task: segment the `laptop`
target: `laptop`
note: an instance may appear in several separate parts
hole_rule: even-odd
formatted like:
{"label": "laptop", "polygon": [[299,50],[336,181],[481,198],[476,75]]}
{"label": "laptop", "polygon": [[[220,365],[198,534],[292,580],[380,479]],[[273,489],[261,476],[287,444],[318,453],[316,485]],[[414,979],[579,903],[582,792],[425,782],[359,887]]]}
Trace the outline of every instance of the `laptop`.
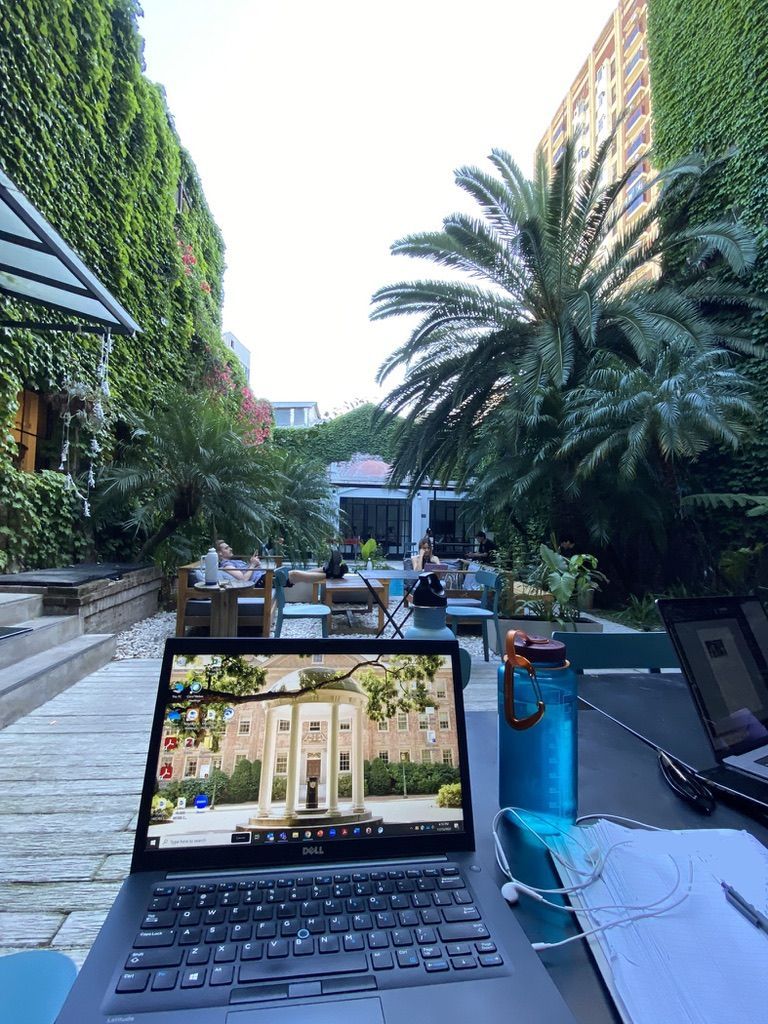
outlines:
{"label": "laptop", "polygon": [[699,770],[698,774],[717,789],[768,809],[768,616],[760,599],[753,596],[659,599],[657,605],[675,650],[717,762],[716,767]]}
{"label": "laptop", "polygon": [[497,1016],[535,1024],[564,1024],[574,1019],[500,894],[488,833],[484,859],[476,855],[458,643],[410,641],[191,639],[168,640],[162,665],[139,812],[131,870],[58,1018],[58,1024],[399,1024],[415,1019],[450,1024]]}

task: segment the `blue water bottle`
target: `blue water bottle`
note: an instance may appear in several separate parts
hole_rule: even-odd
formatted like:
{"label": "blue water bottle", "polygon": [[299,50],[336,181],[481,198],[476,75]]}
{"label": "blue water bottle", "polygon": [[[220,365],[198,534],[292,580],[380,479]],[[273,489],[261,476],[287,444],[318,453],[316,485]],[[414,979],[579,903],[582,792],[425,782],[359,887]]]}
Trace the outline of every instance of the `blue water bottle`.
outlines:
{"label": "blue water bottle", "polygon": [[538,832],[565,828],[575,820],[577,804],[577,682],[566,656],[565,644],[547,638],[528,635],[521,631],[511,631],[507,633],[504,660],[498,671],[499,729],[499,798],[501,807],[522,808],[530,812],[530,824]]}

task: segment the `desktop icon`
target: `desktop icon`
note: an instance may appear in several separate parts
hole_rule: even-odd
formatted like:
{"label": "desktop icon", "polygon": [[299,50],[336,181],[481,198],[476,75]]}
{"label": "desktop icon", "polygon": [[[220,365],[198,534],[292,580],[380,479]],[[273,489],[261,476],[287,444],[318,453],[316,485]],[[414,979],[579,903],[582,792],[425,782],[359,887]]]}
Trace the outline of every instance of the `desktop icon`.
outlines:
{"label": "desktop icon", "polygon": [[161,765],[158,774],[160,779],[166,781],[172,779],[173,775],[173,767],[171,763],[166,763]]}
{"label": "desktop icon", "polygon": [[381,834],[384,832],[384,828],[381,826],[380,825],[377,829],[377,833],[380,834]]}
{"label": "desktop icon", "polygon": [[291,835],[292,839],[296,839],[300,838],[300,833],[297,831],[293,831]]}
{"label": "desktop icon", "polygon": [[175,693],[180,694],[185,691],[185,684],[182,682],[177,682],[173,684],[172,688]]}
{"label": "desktop icon", "polygon": [[202,684],[196,680],[191,683],[190,688],[190,692],[194,694],[200,693],[202,689]]}
{"label": "desktop icon", "polygon": [[176,722],[180,721],[181,717],[181,712],[177,709],[172,709],[168,712],[167,717],[170,722]]}
{"label": "desktop icon", "polygon": [[324,830],[322,829],[318,829],[316,834],[318,838],[322,838],[324,835]]}
{"label": "desktop icon", "polygon": [[266,841],[268,842],[272,842],[274,841],[275,837],[273,832],[269,832],[266,836]]}
{"label": "desktop icon", "polygon": [[365,832],[366,835],[368,835],[372,834],[372,828],[370,827],[366,827]]}
{"label": "desktop icon", "polygon": [[310,839],[312,835],[311,831],[309,830],[305,830],[304,834],[304,838],[306,839]]}
{"label": "desktop icon", "polygon": [[235,709],[228,705],[223,712],[223,717],[226,722],[232,719],[235,713]]}
{"label": "desktop icon", "polygon": [[289,838],[287,833],[283,831],[284,832],[280,832],[278,837],[280,841],[285,841]]}
{"label": "desktop icon", "polygon": [[206,720],[209,721],[215,720],[216,716],[216,712],[213,708],[209,708],[206,713]]}
{"label": "desktop icon", "polygon": [[335,837],[336,835],[336,829],[331,827],[328,831],[329,838],[330,837]]}
{"label": "desktop icon", "polygon": [[189,723],[197,721],[199,716],[199,711],[195,708],[189,708],[186,713],[186,721]]}
{"label": "desktop icon", "polygon": [[203,810],[208,807],[209,803],[209,799],[207,795],[203,794],[198,794],[194,799],[194,803],[195,807],[199,810]]}
{"label": "desktop icon", "polygon": [[348,834],[348,829],[346,828],[342,828],[341,831],[341,836],[347,836]]}
{"label": "desktop icon", "polygon": [[163,749],[166,751],[175,751],[178,747],[178,737],[174,736],[166,736],[163,740]]}
{"label": "desktop icon", "polygon": [[361,827],[357,826],[353,828],[353,834],[355,835],[359,835],[361,831]]}

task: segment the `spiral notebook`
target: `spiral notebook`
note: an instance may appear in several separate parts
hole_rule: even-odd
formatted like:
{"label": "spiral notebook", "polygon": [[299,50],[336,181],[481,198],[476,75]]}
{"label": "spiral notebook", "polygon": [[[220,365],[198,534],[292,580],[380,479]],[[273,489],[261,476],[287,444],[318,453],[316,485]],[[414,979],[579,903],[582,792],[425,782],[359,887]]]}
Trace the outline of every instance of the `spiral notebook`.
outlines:
{"label": "spiral notebook", "polygon": [[[625,1024],[656,1024],[670,1020],[678,1024],[731,1024],[738,1020],[768,1024],[768,1002],[765,978],[768,971],[768,935],[749,922],[726,901],[720,882],[726,881],[763,913],[768,907],[768,850],[747,832],[732,830],[649,831],[630,829],[601,819],[593,826],[571,830],[586,849],[597,848],[604,856],[611,847],[600,879],[570,898],[584,930],[641,912],[643,906],[657,911],[686,897],[669,911],[607,929],[587,939]],[[590,871],[583,847],[562,837],[552,844],[574,867]],[[584,878],[554,861],[565,885],[576,884]],[[616,904],[635,909],[597,909]]]}

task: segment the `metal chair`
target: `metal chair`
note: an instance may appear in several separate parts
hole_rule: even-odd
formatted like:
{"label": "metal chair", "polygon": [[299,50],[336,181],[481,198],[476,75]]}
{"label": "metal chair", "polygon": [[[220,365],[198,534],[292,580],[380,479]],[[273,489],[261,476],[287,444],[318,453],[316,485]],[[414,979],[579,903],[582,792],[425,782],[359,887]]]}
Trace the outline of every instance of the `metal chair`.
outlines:
{"label": "metal chair", "polygon": [[277,612],[274,636],[280,638],[284,619],[320,619],[323,639],[328,637],[332,611],[331,607],[325,604],[303,603],[287,603],[285,595],[285,585],[288,580],[289,569],[282,567],[274,571],[274,584],[277,608]]}
{"label": "metal chair", "polygon": [[34,950],[21,952],[0,957],[0,990],[2,994],[0,1019],[17,1024],[53,1024],[77,975],[77,967],[71,959],[58,951],[46,950]]}
{"label": "metal chair", "polygon": [[653,673],[659,673],[662,668],[679,668],[679,661],[666,631],[630,633],[580,633],[564,631],[555,631],[552,638],[564,643],[571,666],[577,674],[583,674],[585,669],[647,669]]}
{"label": "metal chair", "polygon": [[456,636],[458,624],[467,623],[472,624],[480,622],[482,629],[484,660],[489,662],[488,622],[492,621],[495,627],[499,652],[503,649],[498,614],[499,598],[502,580],[500,575],[488,570],[477,570],[475,574],[476,581],[480,584],[482,591],[480,607],[469,605],[448,605],[446,612],[446,622]]}

